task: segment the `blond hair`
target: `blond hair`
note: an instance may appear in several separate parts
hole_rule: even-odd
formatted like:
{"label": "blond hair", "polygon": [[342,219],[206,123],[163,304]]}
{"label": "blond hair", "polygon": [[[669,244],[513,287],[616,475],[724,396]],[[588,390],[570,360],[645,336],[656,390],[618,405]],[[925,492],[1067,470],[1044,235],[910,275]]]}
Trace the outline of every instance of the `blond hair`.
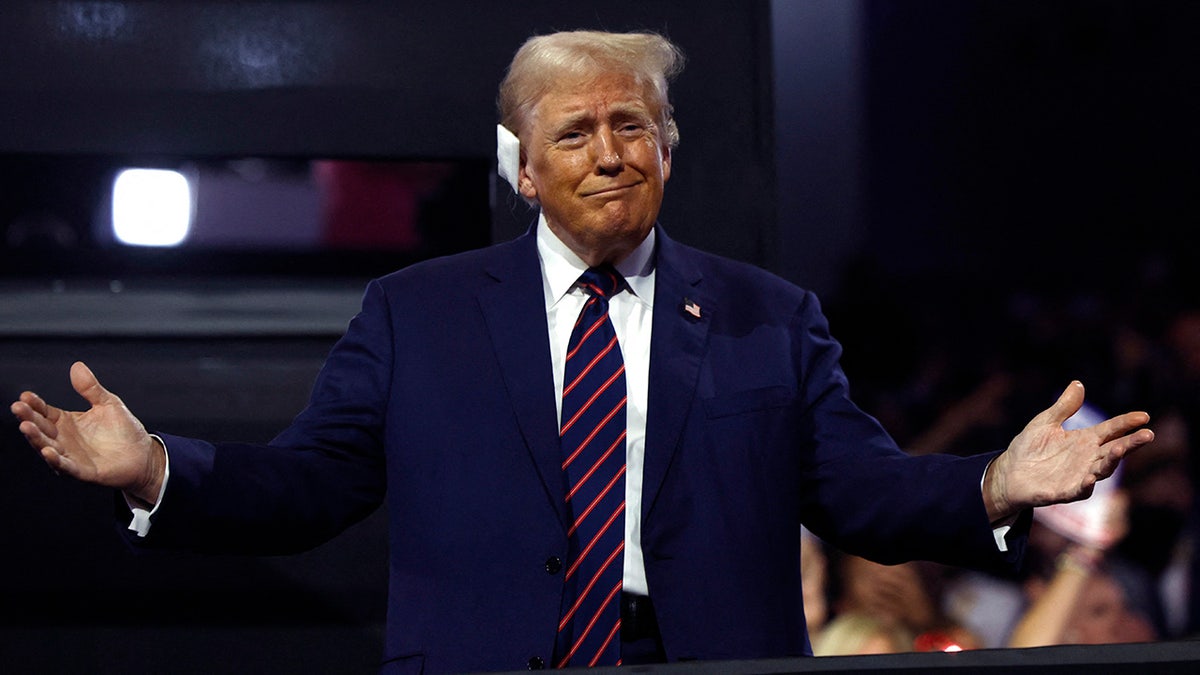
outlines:
{"label": "blond hair", "polygon": [[912,636],[897,624],[882,621],[874,616],[856,612],[850,612],[839,615],[812,638],[813,652],[815,656],[859,655],[877,653],[897,653],[912,651]]}
{"label": "blond hair", "polygon": [[574,31],[531,37],[517,50],[500,87],[498,102],[501,123],[518,136],[536,103],[564,74],[585,77],[611,72],[630,74],[639,84],[653,86],[663,140],[672,148],[678,145],[679,137],[668,96],[668,82],[683,69],[683,53],[668,40],[654,33],[613,33],[593,31]]}

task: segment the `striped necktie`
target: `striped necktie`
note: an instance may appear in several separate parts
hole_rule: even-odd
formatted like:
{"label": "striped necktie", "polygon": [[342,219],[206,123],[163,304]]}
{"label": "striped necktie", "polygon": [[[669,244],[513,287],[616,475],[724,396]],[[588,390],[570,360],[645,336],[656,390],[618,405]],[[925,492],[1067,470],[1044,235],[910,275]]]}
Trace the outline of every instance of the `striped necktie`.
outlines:
{"label": "striped necktie", "polygon": [[588,269],[580,278],[579,285],[590,295],[572,331],[565,363],[560,435],[567,489],[566,504],[571,520],[564,599],[556,651],[556,667],[608,665],[620,665],[620,597],[623,579],[625,485],[626,389],[624,362],[613,325],[608,314],[608,298],[623,287],[623,278],[610,266]]}

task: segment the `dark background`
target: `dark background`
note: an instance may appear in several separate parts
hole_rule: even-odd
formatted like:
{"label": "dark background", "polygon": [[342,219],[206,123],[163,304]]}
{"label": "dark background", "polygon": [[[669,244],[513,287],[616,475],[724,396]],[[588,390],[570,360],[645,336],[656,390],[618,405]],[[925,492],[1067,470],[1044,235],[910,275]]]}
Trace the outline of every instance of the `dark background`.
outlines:
{"label": "dark background", "polygon": [[[511,53],[528,35],[578,27],[658,30],[679,43],[690,61],[671,91],[682,136],[660,220],[678,240],[765,267],[819,292],[848,351],[845,364],[869,408],[897,383],[910,382],[930,350],[991,357],[1005,340],[1036,344],[1013,313],[1030,304],[1055,308],[1088,298],[1154,328],[1196,299],[1191,228],[1197,225],[1198,13],[1195,3],[1097,0],[1075,2],[917,1],[503,3],[177,2],[8,2],[0,16],[0,155],[50,158],[307,157],[444,160],[489,165],[494,152],[495,92]],[[111,493],[58,480],[5,421],[0,427],[0,509],[7,514],[0,568],[0,662],[24,669],[199,672],[265,670],[368,672],[376,666],[382,633],[386,554],[383,512],[308,554],[283,559],[131,554],[113,532]],[[123,264],[43,271],[6,249],[9,273],[0,275],[0,399],[32,387],[58,403],[75,401],[65,377],[72,360],[85,359],[151,428],[214,439],[268,440],[300,409],[326,350],[356,309],[363,280],[408,260],[356,259],[354,266],[285,257],[266,274],[231,250],[178,253],[167,267],[131,254]],[[462,247],[524,230],[533,215],[492,176],[471,188],[490,201],[490,223],[462,223]],[[965,389],[985,368],[970,362],[954,384]],[[1034,352],[1055,376],[1072,360]],[[13,197],[12,183],[0,186],[0,204]]]}

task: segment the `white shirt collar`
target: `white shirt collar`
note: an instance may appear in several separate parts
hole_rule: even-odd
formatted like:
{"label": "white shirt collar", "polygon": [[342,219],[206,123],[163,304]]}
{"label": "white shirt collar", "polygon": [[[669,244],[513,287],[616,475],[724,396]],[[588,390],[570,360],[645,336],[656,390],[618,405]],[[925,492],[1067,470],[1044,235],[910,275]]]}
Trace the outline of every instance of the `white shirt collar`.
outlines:
{"label": "white shirt collar", "polygon": [[[546,307],[550,309],[569,292],[588,265],[564,244],[549,227],[543,214],[540,213],[536,232],[538,252],[542,268]],[[650,308],[653,304],[655,231],[652,227],[645,239],[623,260],[614,266],[625,279],[633,295]]]}

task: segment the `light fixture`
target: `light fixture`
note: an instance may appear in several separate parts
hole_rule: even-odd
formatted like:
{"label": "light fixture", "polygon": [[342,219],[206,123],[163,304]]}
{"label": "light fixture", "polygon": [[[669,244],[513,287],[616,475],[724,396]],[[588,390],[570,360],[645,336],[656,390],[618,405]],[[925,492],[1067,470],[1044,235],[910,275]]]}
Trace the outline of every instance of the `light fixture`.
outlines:
{"label": "light fixture", "polygon": [[178,246],[187,238],[192,218],[192,191],[186,177],[178,171],[160,169],[130,168],[119,172],[114,181],[112,195],[112,220],[114,237],[123,244],[134,246],[169,247]]}

